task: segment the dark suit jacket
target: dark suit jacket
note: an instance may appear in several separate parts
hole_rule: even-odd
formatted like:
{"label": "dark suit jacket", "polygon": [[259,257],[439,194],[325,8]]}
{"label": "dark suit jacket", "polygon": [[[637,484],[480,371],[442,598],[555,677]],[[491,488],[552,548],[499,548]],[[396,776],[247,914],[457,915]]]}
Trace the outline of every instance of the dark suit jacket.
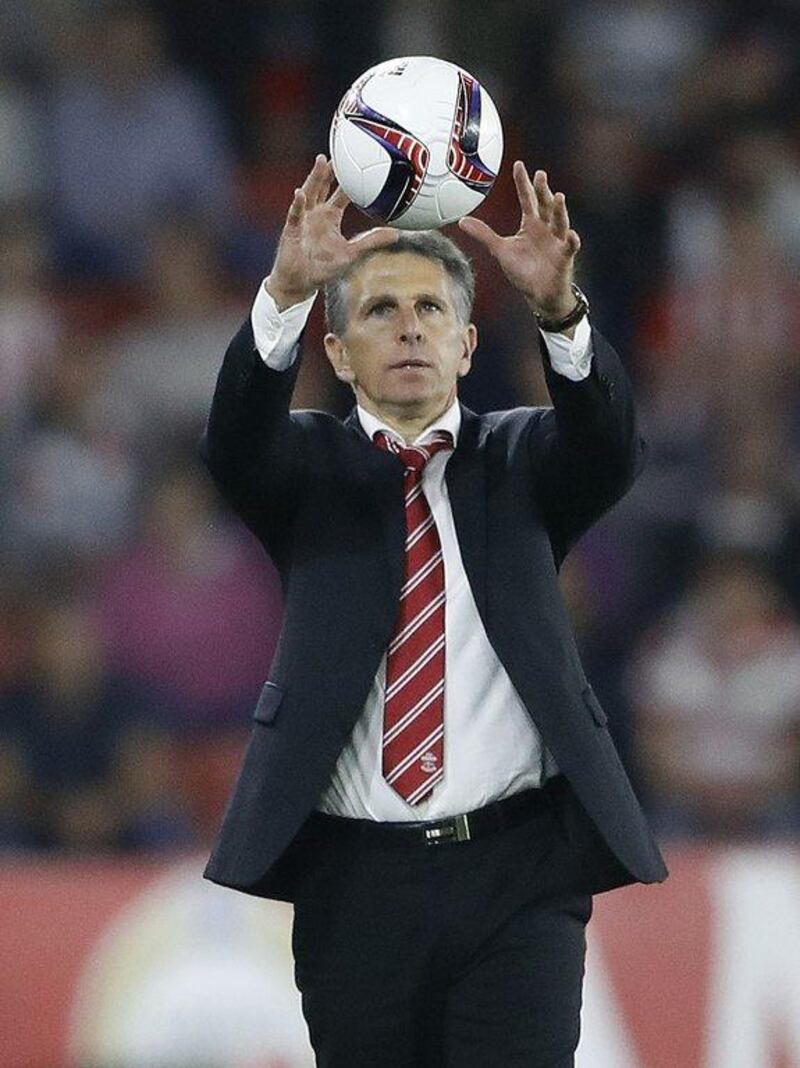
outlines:
{"label": "dark suit jacket", "polygon": [[[373,447],[353,413],[344,423],[324,412],[288,411],[298,363],[285,373],[268,370],[256,350],[249,320],[231,343],[222,366],[201,451],[210,472],[227,501],[261,541],[281,574],[285,604],[283,626],[275,658],[255,711],[252,736],[205,877],[255,895],[293,899],[293,855],[301,829],[329,781],[334,764],[361,711],[392,632],[403,574],[405,525],[402,464],[396,456]],[[610,864],[598,864],[590,883],[593,892],[626,882],[662,880],[667,872],[610,738],[606,716],[585,677],[557,583],[557,569],[571,545],[630,486],[641,467],[643,446],[637,434],[629,382],[614,351],[595,330],[592,372],[579,384],[553,372],[542,348],[553,408],[524,408],[478,416],[464,407],[459,440],[445,472],[463,562],[486,633],[552,755],[572,787],[578,822],[593,864],[603,849]]]}

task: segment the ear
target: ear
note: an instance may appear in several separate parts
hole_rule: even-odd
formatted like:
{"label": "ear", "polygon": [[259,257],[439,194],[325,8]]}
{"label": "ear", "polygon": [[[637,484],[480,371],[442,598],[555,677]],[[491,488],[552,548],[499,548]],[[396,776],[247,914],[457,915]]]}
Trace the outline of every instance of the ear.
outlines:
{"label": "ear", "polygon": [[335,374],[342,381],[352,385],[355,379],[354,373],[350,367],[346,349],[340,337],[332,333],[327,333],[324,337],[324,344],[326,355],[332,366]]}
{"label": "ear", "polygon": [[464,331],[462,354],[457,373],[459,377],[463,377],[470,371],[472,364],[472,356],[477,346],[478,338],[477,329],[475,325],[470,323]]}

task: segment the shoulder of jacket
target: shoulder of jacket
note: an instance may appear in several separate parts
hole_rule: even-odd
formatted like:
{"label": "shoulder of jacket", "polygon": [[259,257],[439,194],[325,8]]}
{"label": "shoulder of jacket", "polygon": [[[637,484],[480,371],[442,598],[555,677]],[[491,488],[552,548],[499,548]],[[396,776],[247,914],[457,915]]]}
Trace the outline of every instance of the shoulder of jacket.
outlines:
{"label": "shoulder of jacket", "polygon": [[290,412],[290,417],[293,422],[304,431],[310,433],[333,433],[344,430],[341,420],[327,412],[311,409],[295,409]]}
{"label": "shoulder of jacket", "polygon": [[500,434],[514,436],[538,424],[541,420],[553,408],[545,407],[521,407],[500,411],[487,413],[481,417],[492,431],[493,435]]}

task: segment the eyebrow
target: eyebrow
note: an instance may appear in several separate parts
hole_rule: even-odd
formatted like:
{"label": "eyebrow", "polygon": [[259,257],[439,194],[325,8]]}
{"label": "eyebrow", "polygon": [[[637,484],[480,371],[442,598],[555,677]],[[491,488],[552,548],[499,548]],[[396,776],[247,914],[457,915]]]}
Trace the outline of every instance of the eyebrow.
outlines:
{"label": "eyebrow", "polygon": [[[384,302],[397,304],[397,295],[390,293],[379,293],[364,300],[360,306],[359,311],[362,312]],[[425,291],[418,293],[414,296],[414,301],[428,301],[445,306],[449,306],[449,302],[446,297]]]}

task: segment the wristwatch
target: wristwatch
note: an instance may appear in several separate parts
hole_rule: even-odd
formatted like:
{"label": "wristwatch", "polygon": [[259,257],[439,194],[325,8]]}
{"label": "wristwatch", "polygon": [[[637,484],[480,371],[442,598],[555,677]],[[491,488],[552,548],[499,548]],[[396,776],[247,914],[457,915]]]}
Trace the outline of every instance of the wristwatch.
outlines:
{"label": "wristwatch", "polygon": [[575,325],[589,313],[589,302],[587,297],[575,283],[571,283],[571,290],[576,299],[576,303],[572,310],[563,318],[555,320],[549,319],[537,312],[535,315],[539,328],[545,332],[560,333]]}

